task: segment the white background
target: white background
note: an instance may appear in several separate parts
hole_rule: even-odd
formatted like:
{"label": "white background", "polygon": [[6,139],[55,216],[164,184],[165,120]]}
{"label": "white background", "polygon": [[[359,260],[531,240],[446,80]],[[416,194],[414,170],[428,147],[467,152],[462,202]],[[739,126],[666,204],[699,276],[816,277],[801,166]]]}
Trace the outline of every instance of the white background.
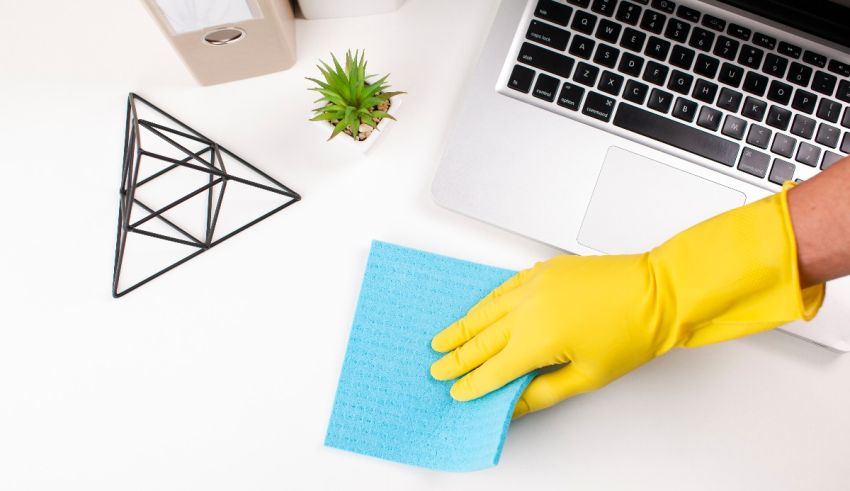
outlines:
{"label": "white background", "polygon": [[[850,356],[843,357],[777,332],[705,348],[671,353],[601,390],[513,424],[498,468],[470,474],[441,474],[326,448],[322,444],[368,247],[374,238],[506,267],[522,268],[557,251],[436,207],[428,190],[459,92],[495,12],[495,0],[411,0],[394,15],[297,23],[299,63],[286,72],[208,88],[197,87],[138,0],[0,1],[0,225],[0,490],[42,490],[517,489],[848,489],[850,485]],[[302,193],[305,200],[122,299],[112,300],[110,291],[125,98],[133,89]],[[366,49],[374,72],[390,72],[395,87],[409,92],[396,124],[365,158],[328,143],[305,120],[314,98],[303,77],[314,74],[316,59],[357,47]]]}

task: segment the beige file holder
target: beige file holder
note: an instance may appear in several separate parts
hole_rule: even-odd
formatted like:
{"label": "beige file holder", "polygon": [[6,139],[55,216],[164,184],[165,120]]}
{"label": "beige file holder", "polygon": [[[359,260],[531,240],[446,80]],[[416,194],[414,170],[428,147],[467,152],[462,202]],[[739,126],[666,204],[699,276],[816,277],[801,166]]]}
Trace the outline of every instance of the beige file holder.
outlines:
{"label": "beige file holder", "polygon": [[289,0],[142,0],[164,33],[200,84],[209,85],[251,77],[283,70],[293,65],[295,61],[295,40],[293,12]]}

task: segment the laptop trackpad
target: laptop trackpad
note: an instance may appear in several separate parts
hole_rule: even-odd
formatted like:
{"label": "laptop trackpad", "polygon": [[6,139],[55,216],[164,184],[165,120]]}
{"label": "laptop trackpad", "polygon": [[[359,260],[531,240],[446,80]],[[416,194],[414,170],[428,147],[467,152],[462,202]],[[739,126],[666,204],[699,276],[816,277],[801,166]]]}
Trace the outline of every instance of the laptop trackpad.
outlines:
{"label": "laptop trackpad", "polygon": [[578,243],[604,253],[615,254],[643,252],[655,246],[688,227],[727,210],[744,204],[747,198],[744,194],[720,184],[616,147],[611,147],[608,152],[577,238]]}

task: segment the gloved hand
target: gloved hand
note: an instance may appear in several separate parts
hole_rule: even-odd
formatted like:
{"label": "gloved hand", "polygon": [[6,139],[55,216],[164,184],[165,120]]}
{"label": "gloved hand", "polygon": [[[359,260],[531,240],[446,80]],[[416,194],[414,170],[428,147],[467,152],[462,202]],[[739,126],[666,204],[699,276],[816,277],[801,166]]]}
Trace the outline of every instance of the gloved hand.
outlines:
{"label": "gloved hand", "polygon": [[517,274],[488,295],[462,318],[432,338],[433,349],[449,353],[431,365],[431,375],[438,380],[449,380],[467,374],[452,386],[451,395],[460,402],[478,398],[537,368],[562,364],[567,365],[536,377],[519,399],[513,417],[543,409],[571,396],[601,387],[676,346],[700,346],[759,332],[798,319],[811,319],[817,312],[824,297],[824,285],[800,290],[796,246],[787,208],[787,188],[779,194],[715,217],[684,231],[650,252],[637,255],[601,256],[559,256]]}

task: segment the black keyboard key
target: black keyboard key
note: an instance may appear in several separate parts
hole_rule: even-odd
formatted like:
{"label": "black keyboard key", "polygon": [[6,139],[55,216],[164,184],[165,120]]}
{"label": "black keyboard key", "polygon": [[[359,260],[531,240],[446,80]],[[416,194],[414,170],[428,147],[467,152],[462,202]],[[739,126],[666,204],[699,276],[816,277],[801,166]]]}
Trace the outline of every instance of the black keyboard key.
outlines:
{"label": "black keyboard key", "polygon": [[793,134],[802,138],[811,139],[814,134],[816,124],[816,120],[800,115],[796,115],[790,131]]}
{"label": "black keyboard key", "polygon": [[761,100],[750,97],[746,97],[741,113],[745,117],[760,122],[764,119],[767,107],[767,103]]}
{"label": "black keyboard key", "polygon": [[626,85],[623,95],[623,99],[642,105],[646,99],[649,88],[647,85],[633,80],[629,80]]}
{"label": "black keyboard key", "polygon": [[679,97],[674,106],[672,114],[675,118],[690,122],[694,120],[699,105],[695,102]]}
{"label": "black keyboard key", "polygon": [[772,131],[769,129],[760,125],[752,124],[747,137],[747,143],[762,149],[767,149],[770,139],[772,135]]}
{"label": "black keyboard key", "polygon": [[593,33],[597,21],[597,17],[589,13],[582,11],[577,11],[573,19],[571,26],[573,30],[589,35]]}
{"label": "black keyboard key", "polygon": [[714,101],[718,91],[718,86],[715,84],[702,79],[698,79],[693,91],[692,96],[700,101],[712,104]]}
{"label": "black keyboard key", "polygon": [[741,49],[737,62],[749,68],[756,69],[760,68],[764,55],[764,51],[751,45],[744,45]]}
{"label": "black keyboard key", "polygon": [[841,149],[842,152],[846,154],[850,154],[850,132],[845,132],[840,149]]}
{"label": "black keyboard key", "polygon": [[601,40],[611,43],[616,43],[619,38],[619,35],[622,29],[620,24],[611,21],[607,19],[602,19],[599,24],[596,31],[596,37]]}
{"label": "black keyboard key", "polygon": [[805,142],[802,142],[798,149],[796,159],[799,162],[812,167],[817,167],[820,160],[820,148]]}
{"label": "black keyboard key", "polygon": [[773,50],[776,45],[777,41],[776,39],[768,35],[758,32],[756,32],[753,37],[752,42],[758,46],[765,48],[769,50]]}
{"label": "black keyboard key", "polygon": [[535,12],[535,16],[550,22],[563,26],[567,26],[568,23],[573,11],[571,7],[562,4],[551,0],[539,0]]}
{"label": "black keyboard key", "polygon": [[616,18],[619,21],[633,26],[637,25],[642,9],[641,7],[633,3],[626,1],[622,1],[617,11]]}
{"label": "black keyboard key", "polygon": [[770,126],[778,129],[784,131],[789,127],[792,113],[789,110],[773,105],[768,112],[766,123]]}
{"label": "black keyboard key", "polygon": [[850,81],[846,80],[842,80],[839,84],[838,89],[835,95],[835,97],[842,101],[850,103]]}
{"label": "black keyboard key", "polygon": [[825,151],[822,160],[821,165],[821,169],[825,170],[843,158],[843,156],[833,152],[829,151]]}
{"label": "black keyboard key", "polygon": [[742,26],[732,23],[728,25],[727,33],[732,36],[745,41],[748,41],[751,35],[751,30]]}
{"label": "black keyboard key", "polygon": [[798,89],[795,94],[793,99],[792,106],[796,110],[810,114],[814,111],[818,97],[814,94],[800,89]]}
{"label": "black keyboard key", "polygon": [[580,103],[584,93],[584,89],[570,82],[564,82],[557,100],[557,104],[573,111],[577,111],[579,109]]}
{"label": "black keyboard key", "polygon": [[671,42],[653,36],[650,37],[645,50],[645,54],[650,57],[661,61],[665,61],[671,45]]}
{"label": "black keyboard key", "polygon": [[737,88],[740,84],[744,74],[744,69],[736,65],[733,65],[729,63],[723,63],[718,79],[722,83]]}
{"label": "black keyboard key", "polygon": [[588,8],[590,4],[590,0],[567,0],[568,3],[575,5],[582,8]]}
{"label": "black keyboard key", "polygon": [[701,53],[697,58],[694,68],[696,74],[709,78],[713,78],[716,76],[720,63],[718,59]]}
{"label": "black keyboard key", "polygon": [[768,82],[768,78],[765,76],[752,71],[747,73],[742,87],[744,91],[759,96],[763,96],[767,88]]}
{"label": "black keyboard key", "polygon": [[566,49],[570,36],[569,32],[536,20],[532,20],[526,35],[527,39],[531,40],[555,49],[562,51]]}
{"label": "black keyboard key", "polygon": [[518,57],[518,61],[565,78],[570,76],[574,62],[573,59],[550,50],[525,42],[522,47]]}
{"label": "black keyboard key", "polygon": [[792,181],[794,176],[795,168],[795,164],[779,159],[774,159],[772,168],[768,177],[768,180],[773,183],[781,186],[788,181]]}
{"label": "black keyboard key", "polygon": [[631,28],[626,28],[621,39],[620,46],[627,49],[637,52],[641,52],[646,38],[646,34]]}
{"label": "black keyboard key", "polygon": [[629,130],[647,137],[731,167],[735,162],[739,149],[739,145],[712,134],[631,105],[627,103],[622,103],[614,119],[614,125]]}
{"label": "black keyboard key", "polygon": [[664,113],[668,112],[670,108],[674,96],[668,92],[658,89],[653,89],[650,94],[649,100],[647,105],[651,109]]}
{"label": "black keyboard key", "polygon": [[790,100],[793,88],[789,85],[775,79],[771,84],[767,94],[767,98],[772,101],[782,104],[787,104]]}
{"label": "black keyboard key", "polygon": [[850,107],[849,107],[845,109],[841,124],[846,128],[850,128]]}
{"label": "black keyboard key", "polygon": [[617,0],[594,0],[591,10],[596,13],[606,16],[611,16],[614,14],[617,4]]}
{"label": "black keyboard key", "polygon": [[678,70],[673,70],[667,87],[675,92],[686,95],[689,94],[693,81],[693,76]]}
{"label": "black keyboard key", "polygon": [[744,172],[762,179],[766,176],[770,161],[769,155],[746,147],[742,152],[738,165],[738,169]]}
{"label": "black keyboard key", "polygon": [[844,77],[850,77],[850,64],[841,62],[837,60],[833,59],[829,61],[828,69],[832,72]]}
{"label": "black keyboard key", "polygon": [[787,76],[787,80],[795,84],[803,87],[807,87],[811,79],[812,73],[813,72],[812,68],[796,62],[792,62]]}
{"label": "black keyboard key", "polygon": [[735,60],[740,45],[739,41],[723,36],[719,36],[717,44],[715,46],[713,53],[717,56],[731,61]]}
{"label": "black keyboard key", "polygon": [[677,8],[676,14],[677,16],[684,19],[695,23],[699,22],[701,16],[700,12],[692,8],[681,5]]}
{"label": "black keyboard key", "polygon": [[550,102],[554,101],[560,82],[557,78],[544,74],[540,74],[532,92],[533,96]]}
{"label": "black keyboard key", "polygon": [[640,76],[641,71],[643,67],[644,62],[643,58],[628,52],[624,52],[617,69],[621,72],[636,78]]}
{"label": "black keyboard key", "polygon": [[697,49],[704,51],[708,51],[711,49],[715,36],[713,32],[697,27],[695,27],[689,41],[689,45]]}
{"label": "black keyboard key", "polygon": [[826,67],[827,57],[823,55],[807,50],[803,55],[803,61],[816,66],[822,68]]}
{"label": "black keyboard key", "polygon": [[624,77],[611,71],[603,71],[598,87],[598,89],[611,95],[619,95],[621,89],[624,81]]}
{"label": "black keyboard key", "polygon": [[647,63],[642,79],[644,80],[657,85],[662,85],[664,84],[669,70],[667,66],[658,63],[653,61]]}
{"label": "black keyboard key", "polygon": [[591,87],[595,86],[599,72],[599,68],[584,62],[579,62],[574,73],[573,80],[581,84]]}
{"label": "black keyboard key", "polygon": [[642,18],[640,25],[642,29],[659,35],[663,30],[664,25],[666,21],[666,16],[658,12],[651,10],[646,10]]}
{"label": "black keyboard key", "polygon": [[831,97],[837,84],[837,76],[821,71],[816,71],[814,75],[811,87],[814,91]]}
{"label": "black keyboard key", "polygon": [[731,115],[727,115],[723,126],[722,133],[725,135],[738,140],[742,139],[745,133],[747,124],[744,120]]}
{"label": "black keyboard key", "polygon": [[610,121],[612,115],[616,106],[616,101],[614,99],[592,91],[588,93],[582,113],[586,115],[606,122]]}
{"label": "black keyboard key", "polygon": [[515,65],[508,81],[508,87],[524,93],[528,93],[535,75],[535,71],[527,67],[519,65]]}
{"label": "black keyboard key", "polygon": [[672,14],[675,8],[675,3],[671,1],[667,0],[652,0],[652,7],[663,11]]}
{"label": "black keyboard key", "polygon": [[738,111],[743,97],[742,93],[726,88],[722,88],[716,105],[721,108],[734,113]]}
{"label": "black keyboard key", "polygon": [[594,62],[606,67],[611,68],[615,68],[619,55],[619,51],[618,49],[605,44],[600,43],[597,49],[593,60]]}
{"label": "black keyboard key", "polygon": [[765,62],[762,68],[762,71],[767,74],[779,78],[783,78],[785,74],[788,64],[788,59],[769,52],[765,58]]}
{"label": "black keyboard key", "polygon": [[772,144],[771,149],[772,152],[783,156],[787,158],[791,158],[796,146],[796,140],[786,135],[779,133],[777,133]]}
{"label": "black keyboard key", "polygon": [[833,123],[837,123],[841,114],[842,106],[839,102],[823,98],[822,98],[817,111],[817,117]]}
{"label": "black keyboard key", "polygon": [[679,45],[675,45],[672,50],[669,61],[671,65],[687,70],[691,68],[695,55],[695,51]]}
{"label": "black keyboard key", "polygon": [[779,42],[777,51],[781,54],[785,55],[794,59],[798,59],[801,55],[802,50],[799,46],[793,45],[783,41]]}
{"label": "black keyboard key", "polygon": [[575,35],[569,49],[569,53],[575,56],[585,59],[589,59],[593,52],[596,42],[593,40],[579,35]]}
{"label": "black keyboard key", "polygon": [[836,148],[841,134],[841,131],[836,127],[823,123],[821,123],[816,136],[815,141],[820,144],[832,148]]}
{"label": "black keyboard key", "polygon": [[719,128],[722,117],[722,112],[707,106],[703,106],[698,117],[697,124],[702,127],[710,130],[715,131]]}
{"label": "black keyboard key", "polygon": [[667,25],[664,36],[670,39],[682,43],[686,43],[690,30],[690,25],[686,22],[676,19],[670,19]]}
{"label": "black keyboard key", "polygon": [[716,17],[706,14],[703,18],[702,25],[711,29],[721,32],[723,32],[726,26],[726,21]]}

